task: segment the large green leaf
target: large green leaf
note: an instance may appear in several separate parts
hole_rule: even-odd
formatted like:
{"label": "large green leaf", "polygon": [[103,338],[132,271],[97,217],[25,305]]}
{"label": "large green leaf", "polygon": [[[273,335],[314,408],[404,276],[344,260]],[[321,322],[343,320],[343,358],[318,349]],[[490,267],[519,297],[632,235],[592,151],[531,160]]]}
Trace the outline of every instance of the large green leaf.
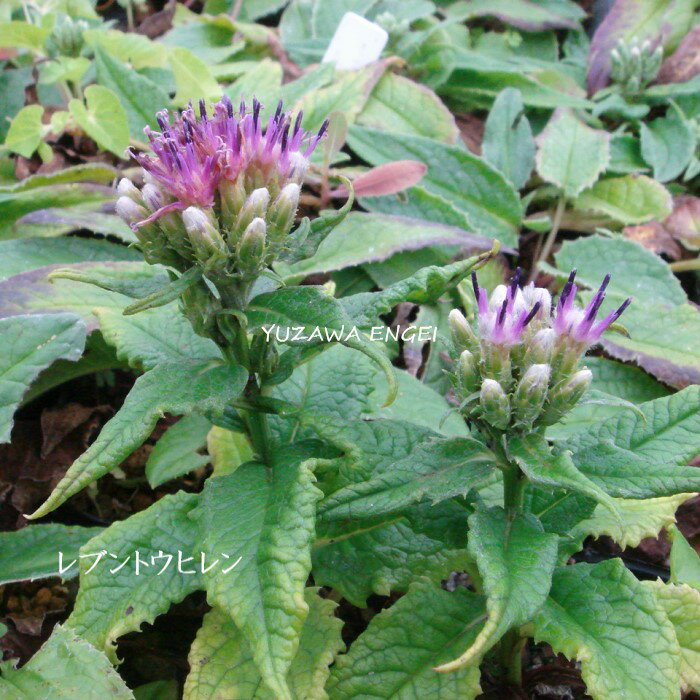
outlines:
{"label": "large green leaf", "polygon": [[[79,547],[99,533],[101,528],[91,528],[52,523],[31,525],[16,531],[0,532],[0,585],[25,580],[32,580],[60,575],[65,580],[78,574],[77,559]],[[59,566],[62,562],[63,571],[59,574]],[[59,551],[63,561],[59,563]]]}
{"label": "large green leaf", "polygon": [[565,450],[554,454],[540,435],[532,434],[524,437],[514,437],[509,442],[509,453],[531,482],[539,486],[567,490],[593,499],[604,506],[617,518],[616,502],[606,491],[577,468],[572,460],[570,451]]}
{"label": "large green leaf", "polygon": [[700,591],[686,585],[666,584],[659,580],[644,582],[645,586],[652,590],[673,625],[680,648],[681,654],[681,661],[680,670],[682,689],[687,691],[700,688]]}
{"label": "large green leaf", "polygon": [[[663,397],[671,393],[667,388],[637,367],[602,357],[589,356],[584,361],[593,374],[591,389],[637,404]],[[571,437],[585,429],[606,419],[615,417],[629,410],[627,406],[603,405],[586,402],[587,394],[559,423],[547,428],[546,435],[554,439],[563,439]]]}
{"label": "large green leaf", "polygon": [[7,700],[21,700],[47,698],[54,700],[74,700],[79,697],[88,700],[98,700],[108,697],[112,700],[133,700],[134,696],[104,655],[78,636],[67,626],[56,625],[50,638],[32,658],[19,670],[14,670],[12,662],[2,662],[2,674],[0,678],[0,695]]}
{"label": "large green leaf", "polygon": [[[421,162],[428,166],[428,171],[421,182],[420,188],[443,198],[465,214],[471,224],[471,230],[491,238],[497,238],[507,245],[514,245],[517,241],[517,233],[522,214],[521,206],[516,192],[504,176],[485,161],[461,148],[440,143],[429,138],[394,134],[360,127],[350,127],[348,141],[353,150],[361,157],[373,165],[378,165],[397,160],[413,160]],[[388,199],[390,204],[384,213],[401,214],[400,209]],[[378,199],[373,199],[373,209],[379,211]],[[410,203],[413,188],[406,193]]]}
{"label": "large green leaf", "polygon": [[214,342],[209,339],[196,335],[176,304],[169,304],[160,308],[147,310],[131,316],[124,316],[120,309],[95,307],[94,311],[106,341],[117,349],[118,358],[128,361],[131,366],[148,370],[163,362],[198,360],[213,360],[221,358],[220,352]]}
{"label": "large green leaf", "polygon": [[313,461],[303,451],[288,447],[273,458],[272,473],[263,465],[251,462],[241,466],[233,473],[208,480],[203,491],[201,505],[193,514],[197,524],[197,547],[211,558],[228,554],[230,566],[240,558],[233,570],[226,572],[227,567],[217,568],[203,575],[209,602],[231,616],[250,648],[254,660],[264,681],[277,698],[292,698],[286,677],[298,648],[301,630],[309,608],[302,595],[311,567],[310,549],[313,540],[316,504],[322,493],[314,486]]}
{"label": "large green leaf", "polygon": [[332,493],[319,506],[319,520],[325,524],[386,516],[424,499],[429,499],[433,504],[460,495],[465,495],[472,489],[476,489],[492,476],[495,469],[496,458],[485,446],[476,440],[464,438],[448,438],[428,441],[420,445],[406,458],[397,460],[390,469],[377,474],[366,481],[355,482]]}
{"label": "large green leaf", "polygon": [[602,179],[580,194],[574,202],[574,207],[581,210],[591,210],[605,215],[626,225],[643,223],[653,219],[663,220],[672,212],[672,201],[670,193],[659,182],[646,176],[630,174],[620,177]]}
{"label": "large green leaf", "polygon": [[564,448],[573,452],[572,459],[583,474],[613,495],[625,498],[646,498],[700,491],[700,474],[696,468],[684,466],[700,452],[700,387],[694,386],[672,395],[644,403],[640,407],[643,417],[629,410],[614,418],[597,423],[564,443]]}
{"label": "large green leaf", "polygon": [[259,295],[252,300],[246,312],[249,328],[274,328],[278,338],[285,337],[292,342],[296,339],[303,343],[320,343],[337,342],[360,351],[375,361],[383,370],[388,383],[388,390],[385,405],[391,404],[396,397],[398,386],[393,368],[383,350],[359,332],[341,304],[319,287],[303,286],[301,287],[284,287],[273,292]]}
{"label": "large green leaf", "polygon": [[484,248],[491,245],[491,241],[453,226],[428,221],[378,213],[367,213],[352,211],[320,244],[313,256],[279,270],[287,277],[329,272],[365,263],[385,260],[399,251],[414,250],[437,244],[451,244]]}
{"label": "large green leaf", "polygon": [[[555,256],[559,275],[564,278],[574,266],[578,269],[577,280],[592,290],[597,288],[606,273],[611,273],[612,277],[601,313],[606,314],[630,295],[634,300],[623,316],[623,322],[631,337],[608,333],[601,339],[602,345],[609,354],[616,358],[634,362],[662,381],[678,388],[700,382],[700,355],[697,351],[697,343],[700,336],[700,314],[687,300],[685,293],[667,264],[659,257],[636,242],[619,238],[611,239],[598,235],[565,242]],[[582,293],[582,300],[587,302],[593,291]]]}
{"label": "large green leaf", "polygon": [[263,106],[262,112],[266,118],[273,115],[275,107],[280,99],[283,73],[281,64],[266,57],[261,61],[254,64],[253,68],[247,72],[226,88],[225,92],[231,99],[234,104],[239,104],[241,100],[249,100],[253,95],[260,101]]}
{"label": "large green leaf", "polygon": [[185,107],[189,101],[203,98],[210,102],[219,99],[222,94],[222,89],[211,73],[209,67],[189,49],[180,47],[172,50],[170,54],[170,65],[174,74],[177,87],[177,91],[173,101],[176,106]]}
{"label": "large green leaf", "polygon": [[77,99],[72,99],[69,104],[69,110],[74,119],[87,135],[94,139],[97,144],[120,158],[124,158],[124,151],[128,147],[130,138],[127,114],[118,97],[112,90],[101,85],[91,85],[85,89],[85,96],[86,104]]}
{"label": "large green leaf", "polygon": [[55,239],[26,239],[6,241],[0,241],[0,280],[5,278],[50,264],[66,264],[95,261],[139,260],[143,257],[138,252],[124,246],[100,240],[71,237],[62,237]]}
{"label": "large green leaf", "polygon": [[654,178],[661,182],[667,182],[678,177],[688,165],[696,150],[697,138],[693,123],[688,120],[678,111],[673,110],[668,115],[640,125],[641,149],[642,155],[647,164],[651,166]]}
{"label": "large green leaf", "polygon": [[482,657],[509,629],[523,625],[541,608],[547,598],[557,557],[558,537],[553,534],[545,533],[539,521],[530,514],[519,515],[511,520],[501,507],[486,508],[479,507],[469,519],[469,552],[476,562],[483,582],[488,618],[487,622],[474,641],[459,658],[443,666],[441,670],[452,670],[472,664],[478,664]]}
{"label": "large green leaf", "polygon": [[[185,682],[184,700],[209,700],[215,696],[245,698],[249,700],[275,700],[275,696],[264,683],[253,659],[249,645],[228,614],[215,607],[205,618],[190,651],[189,662],[191,671]],[[320,598],[316,588],[306,588],[304,595],[309,611],[301,630],[298,649],[291,663],[287,679],[294,700],[326,700],[327,696],[324,687],[329,674],[328,666],[332,663],[338,651],[344,648],[340,633],[343,622],[332,614],[337,605],[332,600]]]}
{"label": "large green leaf", "polygon": [[536,2],[529,0],[474,0],[455,9],[459,16],[468,19],[474,17],[492,16],[504,22],[529,32],[540,32],[550,29],[576,29],[579,21],[585,17],[582,9],[573,2],[554,2],[547,0]]}
{"label": "large green leaf", "polygon": [[590,695],[597,700],[627,697],[637,700],[654,700],[678,697],[680,652],[673,627],[655,595],[631,574],[618,558],[596,565],[580,564],[559,568],[555,572],[549,598],[534,620],[534,638],[550,644],[554,651],[581,662],[582,675]]}
{"label": "large green leaf", "polygon": [[143,128],[148,125],[156,129],[155,113],[169,106],[170,101],[167,92],[157,84],[127,66],[98,45],[95,50],[95,61],[98,83],[113,91],[119,98],[126,112],[130,131],[132,138],[143,140]]}
{"label": "large green leaf", "polygon": [[555,63],[539,60],[528,60],[524,55],[508,54],[507,46],[501,45],[498,52],[487,53],[459,47],[450,51],[450,56],[455,66],[446,82],[439,87],[439,92],[450,99],[450,104],[457,110],[489,109],[498,95],[507,87],[519,90],[526,105],[551,109],[560,107],[583,108],[590,107],[591,103],[586,100],[584,91],[573,77],[559,68]]}
{"label": "large green leaf", "polygon": [[427,87],[395,73],[386,73],[379,81],[372,92],[357,120],[359,125],[394,133],[428,137],[449,144],[455,143],[459,133],[453,116],[435,93]]}
{"label": "large green leaf", "polygon": [[408,593],[391,606],[373,617],[366,630],[352,644],[348,653],[340,656],[334,665],[329,683],[330,700],[347,700],[364,697],[379,697],[393,700],[413,698],[439,698],[443,700],[470,700],[480,694],[480,674],[477,666],[446,674],[436,673],[433,668],[448,660],[465,647],[473,643],[486,617],[483,598],[462,588],[449,593],[422,579],[411,586]]}
{"label": "large green leaf", "polygon": [[507,177],[517,190],[523,187],[529,178],[534,167],[535,145],[530,124],[524,113],[522,97],[518,91],[508,87],[497,97],[486,121],[482,147],[484,158]]}
{"label": "large green leaf", "polygon": [[62,359],[76,361],[81,357],[85,344],[86,336],[86,324],[73,314],[45,314],[32,316],[21,315],[0,319],[0,335],[7,340],[4,351],[0,356],[0,442],[9,442],[13,421],[13,416],[27,390],[39,373],[57,360]]}
{"label": "large green leaf", "polygon": [[536,168],[538,173],[544,180],[558,186],[567,198],[576,197],[582,190],[593,185],[608,164],[610,157],[610,137],[607,132],[593,129],[582,122],[571,110],[557,109],[544,129],[537,138]]}
{"label": "large green leaf", "polygon": [[569,533],[572,538],[578,539],[581,544],[587,536],[599,537],[607,534],[622,548],[638,546],[642,539],[649,537],[656,538],[661,530],[675,524],[675,514],[678,507],[686,501],[694,497],[693,493],[653,498],[635,499],[616,499],[616,506],[619,519],[611,516],[610,512],[598,505],[590,517],[579,522]]}
{"label": "large green leaf", "polygon": [[166,496],[148,508],[112,525],[82,546],[80,564],[80,587],[73,611],[67,623],[83,637],[116,661],[116,641],[121,635],[138,630],[143,622],[152,623],[157,616],[166,612],[171,604],[179,602],[188,594],[202,587],[201,560],[193,548],[195,533],[189,514],[198,502],[198,495],[182,492]]}
{"label": "large green leaf", "polygon": [[211,411],[220,412],[243,390],[248,376],[243,367],[227,365],[212,367],[210,362],[164,362],[138,378],[119,411],[104,427],[98,437],[90,446],[71,466],[45,503],[32,514],[30,518],[38,518],[52,511],[70,497],[117,466],[147,439],[160,417],[165,413],[176,415]]}

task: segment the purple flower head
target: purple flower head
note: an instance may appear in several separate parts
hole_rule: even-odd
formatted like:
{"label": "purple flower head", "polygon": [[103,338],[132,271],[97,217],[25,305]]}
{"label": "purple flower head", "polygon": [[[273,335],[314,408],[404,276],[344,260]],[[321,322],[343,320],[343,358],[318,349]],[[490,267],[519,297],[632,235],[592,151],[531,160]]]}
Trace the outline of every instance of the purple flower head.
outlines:
{"label": "purple flower head", "polygon": [[293,123],[290,114],[284,112],[281,101],[264,129],[260,115],[261,105],[255,98],[249,111],[244,102],[236,112],[229,98],[225,96],[214,106],[212,114],[208,114],[204,101],[200,99],[198,113],[191,105],[171,121],[168,111],[164,110],[156,116],[161,132],[153,132],[148,126],[145,131],[155,155],[131,152],[133,156],[156,183],[176,200],[159,209],[140,225],[150,222],[171,211],[184,209],[189,206],[208,207],[213,206],[217,189],[221,180],[235,181],[248,171],[253,171],[258,188],[275,177],[280,188],[291,178],[301,179],[308,165],[308,158],[328,128],[325,121],[318,133],[312,135],[301,129],[302,113],[298,114]]}
{"label": "purple flower head", "polygon": [[[482,339],[497,345],[510,346],[518,344],[522,340],[523,332],[530,322],[544,310],[544,299],[538,299],[529,305],[526,296],[519,287],[520,269],[517,269],[509,285],[499,285],[493,292],[489,301],[486,289],[479,287],[476,274],[472,272],[472,280],[479,313],[479,328]],[[528,296],[532,296],[531,290],[528,289]]]}
{"label": "purple flower head", "polygon": [[573,269],[570,274],[568,279],[562,290],[556,309],[553,325],[555,332],[560,336],[565,335],[571,338],[577,343],[588,346],[598,341],[603,332],[620,317],[632,300],[628,298],[615,310],[602,319],[596,322],[596,317],[605,298],[605,292],[610,280],[610,274],[606,275],[600,287],[584,310],[573,305],[578,288],[574,281],[577,270]]}

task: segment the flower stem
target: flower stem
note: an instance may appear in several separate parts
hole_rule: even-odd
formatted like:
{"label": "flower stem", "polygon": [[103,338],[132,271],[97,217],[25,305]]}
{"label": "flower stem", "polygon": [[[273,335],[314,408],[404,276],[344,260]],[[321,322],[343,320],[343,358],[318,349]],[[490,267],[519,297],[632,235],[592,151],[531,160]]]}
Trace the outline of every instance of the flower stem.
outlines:
{"label": "flower stem", "polygon": [[538,251],[535,257],[535,262],[532,269],[530,277],[531,281],[536,276],[538,271],[540,262],[546,261],[556,240],[561,224],[566,205],[565,197],[561,195],[557,203],[552,222],[552,226],[547,236],[546,240],[542,249]]}

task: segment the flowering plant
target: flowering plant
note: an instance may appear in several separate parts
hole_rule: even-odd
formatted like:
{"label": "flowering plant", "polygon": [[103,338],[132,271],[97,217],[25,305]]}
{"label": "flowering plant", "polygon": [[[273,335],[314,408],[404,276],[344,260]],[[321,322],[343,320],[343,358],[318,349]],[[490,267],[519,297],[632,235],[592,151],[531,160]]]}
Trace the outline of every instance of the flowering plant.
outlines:
{"label": "flowering plant", "polygon": [[[575,563],[588,536],[610,535],[624,547],[671,525],[676,507],[700,488],[697,470],[684,465],[697,445],[698,387],[637,404],[599,389],[586,352],[609,334],[632,301],[616,292],[612,308],[605,297],[615,282],[608,274],[593,294],[590,272],[582,283],[556,269],[552,290],[520,283],[520,271],[488,293],[475,274],[498,254],[499,247],[448,264],[428,266],[376,290],[340,295],[334,283],[300,286],[286,263],[307,262],[353,204],[296,224],[303,180],[327,123],[311,136],[280,105],[264,125],[259,102],[235,109],[226,97],[208,110],[203,102],[173,117],[158,114],[159,134],[146,130],[153,153],[131,152],[143,169],[141,186],[126,178],[119,181],[116,211],[134,229],[145,263],[125,263],[120,275],[97,266],[54,270],[50,279],[88,283],[117,296],[119,313],[97,308],[103,331],[128,363],[142,372],[119,410],[29,519],[44,517],[113,469],[143,444],[163,413],[185,416],[171,428],[176,444],[202,428],[213,468],[197,491],[179,490],[92,536],[76,556],[81,576],[75,606],[53,644],[88,643],[117,663],[117,641],[201,589],[210,607],[191,646],[184,698],[240,698],[478,697],[484,680],[499,678],[502,687],[522,684],[522,651],[541,642],[581,664],[582,677],[594,698],[671,698],[697,682],[695,641],[688,638],[683,611],[700,614],[700,593],[683,582],[700,563],[677,532],[672,583],[640,582],[618,558],[598,564]],[[463,303],[428,340],[449,350],[453,407],[435,390],[394,366],[396,344],[373,337],[384,316],[403,301],[439,312],[459,297]],[[390,608],[375,615],[345,653],[335,603],[365,609],[369,595],[403,594]],[[592,403],[614,409],[611,421],[586,420],[585,407]],[[473,301],[460,283],[472,275]],[[453,586],[456,572],[467,576],[468,586]],[[184,470],[151,478],[160,485]],[[105,556],[121,562],[113,567],[96,565]],[[637,663],[645,669],[641,679],[629,670]]]}

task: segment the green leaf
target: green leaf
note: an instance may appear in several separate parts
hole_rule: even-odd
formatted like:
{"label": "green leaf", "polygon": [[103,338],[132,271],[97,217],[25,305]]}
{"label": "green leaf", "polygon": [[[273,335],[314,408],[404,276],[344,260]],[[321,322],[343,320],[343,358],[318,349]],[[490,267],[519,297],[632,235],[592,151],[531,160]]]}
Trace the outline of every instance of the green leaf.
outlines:
{"label": "green leaf", "polygon": [[127,116],[130,134],[133,138],[143,140],[143,130],[146,125],[156,128],[155,113],[169,106],[170,100],[167,92],[155,83],[127,66],[98,45],[95,49],[95,63],[98,83],[113,91],[121,101]]}
{"label": "green leaf", "polygon": [[697,552],[684,537],[677,527],[672,525],[668,529],[668,534],[672,540],[672,544],[670,556],[671,582],[678,584],[687,584],[700,591],[700,557]]}
{"label": "green leaf", "polygon": [[454,144],[457,140],[459,133],[454,117],[434,92],[427,87],[395,73],[385,73],[378,82],[357,119],[358,125],[393,133],[427,137],[448,144]]}
{"label": "green leaf", "polygon": [[93,47],[99,46],[116,58],[131,65],[136,71],[144,68],[161,67],[167,63],[167,48],[161,41],[153,41],[143,34],[132,32],[125,33],[115,29],[106,30],[100,28],[86,30],[83,34],[85,41]]}
{"label": "green leaf", "polygon": [[161,267],[152,267],[141,260],[138,264],[114,266],[93,264],[88,266],[76,266],[55,269],[49,273],[48,278],[52,282],[58,279],[66,279],[91,285],[129,297],[136,298],[158,289],[169,281],[168,273]]}
{"label": "green leaf", "polygon": [[680,648],[681,656],[681,662],[680,671],[682,690],[689,691],[700,687],[700,636],[698,632],[698,620],[700,620],[700,592],[689,586],[683,585],[665,584],[659,580],[654,581],[645,581],[644,585],[653,592],[673,625]]}
{"label": "green leaf", "polygon": [[353,642],[348,653],[339,657],[334,665],[329,683],[330,700],[348,700],[361,697],[402,698],[439,698],[443,700],[472,699],[481,693],[479,668],[473,667],[447,674],[435,673],[434,667],[450,659],[462,649],[473,643],[486,617],[483,598],[460,587],[450,594],[424,579],[411,585],[408,593],[388,608],[373,617],[365,631]]}
{"label": "green leaf", "polygon": [[485,247],[489,246],[491,241],[456,228],[432,222],[376,213],[370,214],[353,210],[321,243],[313,256],[286,267],[279,266],[279,271],[287,278],[337,270],[369,262],[383,261],[400,251],[413,250],[436,244],[452,244]]}
{"label": "green leaf", "polygon": [[[365,608],[365,599],[372,593],[387,595],[394,591],[405,591],[416,575],[427,576],[437,583],[451,571],[464,569],[468,561],[464,539],[469,511],[452,500],[435,505],[424,503],[410,507],[390,518],[368,524],[351,520],[344,523],[332,523],[330,528],[319,522],[319,537],[313,550],[314,576],[317,583],[332,586],[355,605]],[[339,365],[330,363],[328,376],[314,374],[310,400],[320,412],[326,402],[329,406],[326,421],[317,420],[313,427],[322,438],[339,449],[343,455],[324,476],[323,489],[329,492],[389,473],[397,460],[407,459],[422,444],[435,437],[435,433],[419,425],[391,420],[347,420],[355,412],[360,419],[362,405],[349,393],[362,387],[365,378],[354,367],[343,374],[338,371]],[[414,400],[422,409],[426,411],[425,404]],[[347,380],[350,391],[343,389]]]}
{"label": "green leaf", "polygon": [[700,447],[700,387],[693,386],[675,394],[642,404],[641,408],[644,418],[627,411],[615,418],[600,422],[565,442],[562,446],[573,453],[572,459],[581,472],[612,495],[624,498],[645,498],[667,496],[700,490],[700,475],[696,468],[684,466],[697,454]]}
{"label": "green leaf", "polygon": [[567,198],[573,198],[580,194],[582,190],[593,185],[607,166],[610,158],[610,135],[605,131],[593,129],[582,122],[571,110],[559,108],[554,113],[547,125],[537,138],[536,169],[542,179],[559,187]]}
{"label": "green leaf", "polygon": [[49,697],[56,700],[73,700],[78,697],[89,698],[109,697],[114,700],[133,700],[133,695],[104,655],[74,633],[68,626],[56,625],[50,638],[20,670],[13,670],[11,661],[3,663],[0,679],[0,694],[7,700],[25,700],[29,698]]}
{"label": "green leaf", "polygon": [[176,80],[177,90],[172,102],[179,107],[185,107],[190,100],[195,100],[202,98],[209,102],[217,101],[222,95],[221,87],[212,75],[207,65],[189,50],[185,48],[174,48],[170,54],[170,64]]}
{"label": "green leaf", "polygon": [[11,121],[24,105],[25,101],[25,89],[32,81],[32,66],[14,69],[5,67],[3,71],[0,75],[0,91],[3,95],[3,101],[0,107],[0,140],[4,142]]}
{"label": "green leaf", "polygon": [[[586,357],[585,364],[594,373],[590,390],[603,392],[611,396],[636,404],[667,396],[671,393],[668,389],[638,368],[602,357]],[[606,405],[583,403],[588,395],[584,395],[584,400],[580,402],[558,423],[547,428],[547,437],[551,439],[564,439],[574,436],[593,425],[599,423],[603,420],[616,417],[629,408],[622,405]]]}
{"label": "green leaf", "polygon": [[[471,224],[471,230],[490,238],[497,238],[506,245],[515,245],[522,214],[521,205],[517,194],[505,177],[485,161],[461,148],[440,143],[429,138],[394,134],[354,126],[349,129],[348,143],[357,154],[372,165],[379,165],[398,160],[412,160],[421,162],[428,166],[428,171],[421,182],[421,187],[430,193],[443,198],[466,216]],[[406,194],[410,201],[415,188],[411,188]],[[401,212],[392,208],[384,213],[396,214]],[[379,210],[375,201],[374,209]],[[431,218],[427,215],[421,218]]]}
{"label": "green leaf", "polygon": [[68,564],[78,556],[78,548],[100,532],[101,528],[91,528],[51,523],[30,525],[19,530],[0,533],[0,585],[21,581],[59,576],[59,552],[62,552],[64,573],[60,574],[63,579],[69,579],[78,574],[77,566],[68,568]]}
{"label": "green leaf", "polygon": [[637,499],[616,499],[616,506],[620,519],[611,517],[610,512],[598,505],[591,517],[580,522],[571,531],[574,539],[579,538],[581,543],[586,536],[598,537],[608,534],[621,548],[636,547],[646,537],[656,538],[661,530],[675,524],[675,514],[678,507],[695,495],[691,493],[653,498]]}
{"label": "green leaf", "polygon": [[205,417],[197,415],[190,415],[182,418],[167,430],[158,441],[151,452],[146,463],[146,476],[151,487],[155,488],[168,481],[188,473],[209,463],[209,457],[198,452],[202,448],[206,447],[208,434],[211,428],[211,424]]}
{"label": "green leaf", "polygon": [[144,312],[136,316],[126,317],[116,309],[96,307],[94,311],[99,321],[101,330],[107,342],[115,347],[119,358],[128,361],[131,366],[143,369],[150,369],[164,362],[221,360],[220,352],[214,342],[209,339],[195,334],[190,325],[175,304]]}
{"label": "green leaf", "polygon": [[581,193],[574,202],[574,208],[581,210],[589,210],[606,215],[625,225],[638,224],[654,219],[663,220],[672,212],[672,201],[670,193],[659,182],[644,175],[627,175],[622,177],[601,179],[589,189]]}
{"label": "green leaf", "polygon": [[266,58],[259,62],[249,71],[239,78],[225,89],[225,92],[236,106],[242,100],[250,100],[253,96],[260,101],[263,106],[263,113],[266,117],[273,115],[276,106],[281,96],[281,92],[283,72],[281,64],[268,58]]}
{"label": "green leaf", "polygon": [[496,99],[486,121],[482,147],[484,159],[490,163],[497,169],[518,189],[524,186],[534,169],[535,145],[530,124],[525,114],[522,98],[519,91],[507,87]]}
{"label": "green leaf", "polygon": [[[191,671],[185,682],[184,695],[185,700],[207,700],[215,694],[227,697],[238,697],[253,700],[274,700],[275,696],[264,684],[253,659],[249,644],[228,615],[216,606],[205,618],[190,651],[188,659]],[[291,663],[287,678],[292,697],[324,700],[328,697],[323,688],[329,674],[328,666],[332,663],[336,655],[344,646],[340,633],[343,622],[333,614],[337,604],[330,600],[319,597],[317,588],[306,588],[304,595],[309,611],[301,630],[298,649]]]}
{"label": "green leaf", "polygon": [[680,175],[689,163],[695,151],[697,140],[692,124],[673,108],[669,115],[654,120],[649,122],[640,124],[641,148],[642,155],[647,164],[652,167],[653,175],[655,179],[661,182],[667,182],[674,179]]}
{"label": "green leaf", "polygon": [[4,145],[11,151],[29,159],[37,149],[42,141],[44,130],[42,119],[44,112],[44,108],[37,104],[24,106],[11,121]]}
{"label": "green leaf", "polygon": [[13,421],[13,416],[30,384],[36,379],[40,372],[57,360],[62,359],[77,361],[81,356],[85,345],[86,335],[86,325],[74,314],[46,314],[30,316],[16,316],[0,319],[0,335],[6,339],[5,351],[0,355],[0,436],[0,442],[9,442]]}
{"label": "green leaf", "polygon": [[207,439],[207,449],[213,469],[213,475],[216,476],[229,474],[236,470],[240,465],[253,459],[253,451],[247,436],[242,433],[236,433],[221,427],[215,426],[209,432]]}
{"label": "green leaf", "polygon": [[[148,508],[110,526],[83,546],[80,551],[80,586],[74,608],[67,622],[73,629],[116,662],[116,639],[126,633],[139,630],[143,622],[152,623],[158,615],[166,613],[171,604],[179,602],[188,594],[202,587],[201,563],[193,548],[195,533],[189,514],[198,502],[198,496],[181,491],[174,495],[167,495]],[[125,566],[115,571],[118,566],[125,562]],[[139,564],[135,557],[138,550]],[[182,561],[178,564],[179,551]]]}
{"label": "green leaf", "polygon": [[72,99],[68,107],[70,112],[80,127],[101,147],[120,158],[124,158],[124,153],[130,142],[129,126],[126,112],[116,94],[108,88],[100,85],[91,85],[85,89],[86,104],[77,99]]}
{"label": "green leaf", "polygon": [[679,648],[673,627],[653,593],[627,570],[618,558],[594,565],[582,564],[558,568],[555,572],[549,598],[534,620],[534,637],[537,642],[547,642],[555,652],[580,661],[582,677],[592,698],[630,697],[636,700],[653,700],[678,697],[679,681]]}
{"label": "green leaf", "polygon": [[508,446],[511,457],[530,480],[539,486],[558,488],[575,492],[593,499],[607,508],[615,518],[619,518],[615,499],[611,498],[609,494],[579,470],[572,460],[570,451],[564,451],[553,455],[545,439],[538,435],[533,434],[524,437],[515,437],[510,440]]}
{"label": "green leaf", "polygon": [[55,239],[29,239],[6,241],[0,241],[0,280],[17,274],[51,264],[67,264],[90,261],[99,261],[138,260],[143,258],[139,252],[120,245],[101,240],[72,237],[64,237]]}
{"label": "green leaf", "polygon": [[573,2],[553,2],[546,0],[539,2],[534,2],[530,0],[473,0],[462,7],[458,5],[453,11],[457,13],[460,18],[468,19],[474,17],[491,16],[511,25],[529,32],[542,32],[549,29],[578,29],[578,24],[585,16],[581,8]]}
{"label": "green leaf", "polygon": [[286,677],[298,648],[301,630],[308,611],[303,592],[311,567],[310,547],[313,539],[316,503],[322,494],[314,485],[313,462],[300,450],[287,447],[283,455],[275,455],[271,476],[264,465],[251,462],[238,468],[234,473],[208,480],[203,491],[201,505],[194,513],[198,534],[198,548],[211,558],[227,554],[230,566],[240,557],[238,564],[230,572],[218,567],[203,575],[209,603],[230,614],[251,649],[252,655],[264,681],[277,698],[292,698]]}
{"label": "green leaf", "polygon": [[496,458],[487,448],[476,440],[464,438],[451,438],[431,441],[419,446],[406,458],[397,460],[390,470],[379,474],[366,481],[359,481],[336,491],[323,500],[318,509],[318,520],[326,524],[388,515],[424,499],[430,499],[433,504],[460,495],[465,495],[472,489],[476,489],[494,473]]}
{"label": "green leaf", "polygon": [[[634,301],[625,313],[624,324],[632,337],[606,333],[600,342],[609,354],[618,359],[633,361],[660,380],[678,388],[700,382],[700,356],[697,352],[697,339],[700,335],[700,315],[695,308],[688,304],[686,295],[670,268],[661,258],[637,243],[629,240],[596,235],[565,242],[555,256],[559,275],[564,279],[575,266],[579,272],[576,278],[592,290],[597,288],[606,273],[611,273],[612,277],[601,312],[604,316],[630,295]],[[587,291],[581,295],[584,303],[592,296],[593,291]]]}
{"label": "green leaf", "polygon": [[530,514],[521,514],[510,520],[502,508],[497,507],[486,509],[480,506],[469,519],[469,553],[476,562],[483,582],[488,620],[476,638],[458,658],[440,667],[440,671],[450,671],[470,665],[477,665],[486,652],[495,645],[509,629],[525,624],[544,604],[549,591],[557,558],[558,540],[557,535],[545,533],[539,521]]}
{"label": "green leaf", "polygon": [[50,33],[49,29],[27,22],[18,20],[14,21],[0,22],[0,48],[26,48],[38,53],[42,52],[44,47],[44,42]]}
{"label": "green leaf", "polygon": [[[337,342],[360,351],[375,361],[384,371],[388,384],[388,391],[385,405],[391,404],[395,398],[398,388],[393,368],[384,352],[374,344],[358,333],[351,337],[353,329],[352,321],[338,301],[329,296],[321,288],[309,286],[287,287],[255,297],[250,303],[246,312],[250,328],[269,328],[274,325],[283,334],[290,328],[290,337],[293,341],[300,327],[307,339],[299,342]],[[315,331],[321,336],[313,337]],[[332,337],[329,333],[336,332]]]}
{"label": "green leaf", "polygon": [[519,55],[501,57],[497,55],[484,53],[469,49],[450,47],[450,59],[456,67],[450,72],[448,80],[439,88],[439,93],[451,99],[450,103],[459,111],[470,111],[474,109],[489,109],[496,98],[505,88],[514,88],[521,92],[524,103],[530,106],[550,109],[564,107],[588,109],[593,105],[585,98],[585,92],[571,75],[557,68],[556,64],[547,62],[526,62],[526,57]]}
{"label": "green leaf", "polygon": [[211,368],[210,362],[183,361],[163,363],[138,378],[117,414],[106,424],[97,438],[83,454],[74,462],[45,503],[32,514],[31,518],[42,517],[53,510],[73,495],[117,466],[145,441],[163,414],[182,415],[197,411],[201,413],[208,411],[220,412],[241,392],[247,380],[247,374],[241,367],[226,365]]}
{"label": "green leaf", "polygon": [[304,110],[303,125],[307,131],[317,131],[331,112],[337,111],[342,113],[348,124],[353,124],[363,109],[373,88],[384,72],[386,67],[385,62],[378,62],[360,70],[337,73],[336,78],[330,85],[307,93],[294,105],[294,111]]}

